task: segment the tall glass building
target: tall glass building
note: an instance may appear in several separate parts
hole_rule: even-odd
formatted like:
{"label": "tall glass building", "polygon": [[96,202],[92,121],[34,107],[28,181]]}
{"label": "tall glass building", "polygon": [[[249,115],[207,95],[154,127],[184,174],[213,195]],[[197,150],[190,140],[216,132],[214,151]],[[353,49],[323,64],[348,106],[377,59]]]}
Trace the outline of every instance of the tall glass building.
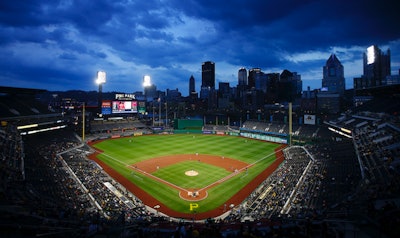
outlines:
{"label": "tall glass building", "polygon": [[363,56],[363,77],[364,83],[367,87],[373,87],[385,85],[386,77],[391,75],[391,69],[390,50],[388,49],[386,54],[381,51],[376,45],[371,45],[373,46],[368,47],[366,51]]}
{"label": "tall glass building", "polygon": [[215,88],[215,63],[210,61],[209,61],[202,63],[202,83],[201,87],[203,88],[204,87]]}

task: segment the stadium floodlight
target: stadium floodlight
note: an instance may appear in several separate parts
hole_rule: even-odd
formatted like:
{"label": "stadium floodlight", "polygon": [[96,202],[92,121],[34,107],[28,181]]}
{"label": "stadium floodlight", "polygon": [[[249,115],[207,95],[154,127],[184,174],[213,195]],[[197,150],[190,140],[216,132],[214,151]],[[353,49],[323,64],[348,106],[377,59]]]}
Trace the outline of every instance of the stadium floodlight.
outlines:
{"label": "stadium floodlight", "polygon": [[104,71],[97,71],[97,76],[96,83],[98,86],[99,87],[98,91],[98,104],[99,116],[102,116],[101,106],[102,102],[102,85],[106,83],[106,72]]}
{"label": "stadium floodlight", "polygon": [[149,75],[145,75],[143,78],[143,87],[147,87],[151,86],[151,79]]}
{"label": "stadium floodlight", "polygon": [[98,71],[97,74],[96,84],[100,84],[98,85],[106,83],[106,72],[104,71]]}

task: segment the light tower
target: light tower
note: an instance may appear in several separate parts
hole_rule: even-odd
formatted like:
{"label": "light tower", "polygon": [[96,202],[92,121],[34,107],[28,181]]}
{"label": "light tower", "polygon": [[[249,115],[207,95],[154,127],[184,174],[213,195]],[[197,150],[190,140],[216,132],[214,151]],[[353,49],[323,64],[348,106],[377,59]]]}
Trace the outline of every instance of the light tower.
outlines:
{"label": "light tower", "polygon": [[98,84],[98,105],[99,115],[101,115],[102,111],[101,112],[102,98],[102,86],[105,82],[106,84],[106,72],[104,71],[98,71],[97,73],[96,84]]}
{"label": "light tower", "polygon": [[[150,86],[151,88],[151,79],[149,75],[145,75],[143,78],[143,82],[144,92],[146,99],[146,103],[148,99],[147,100],[148,94],[147,90]],[[152,104],[153,109],[152,118],[152,126],[154,126],[154,119],[155,121],[154,115],[155,111],[154,113],[154,103],[152,102],[153,106]]]}

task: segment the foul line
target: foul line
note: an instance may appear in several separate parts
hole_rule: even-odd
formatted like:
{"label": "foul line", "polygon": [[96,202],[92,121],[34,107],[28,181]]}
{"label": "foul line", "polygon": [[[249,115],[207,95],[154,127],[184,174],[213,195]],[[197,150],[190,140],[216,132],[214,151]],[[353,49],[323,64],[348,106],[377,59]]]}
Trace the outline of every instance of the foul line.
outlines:
{"label": "foul line", "polygon": [[[275,154],[275,152],[272,153],[261,158],[253,163],[246,166],[240,169],[236,172],[234,172],[223,178],[200,189],[197,191],[201,191],[214,186],[217,184],[222,183],[231,178],[235,176],[252,166],[259,162],[264,160]],[[280,151],[284,150],[282,149],[278,150]]]}
{"label": "foul line", "polygon": [[190,191],[179,186],[162,179],[149,173],[147,173],[147,172],[140,169],[136,168],[131,165],[127,165],[127,167],[131,168],[138,171],[147,176],[159,181],[163,183],[165,183],[173,187],[179,189],[177,190],[182,190],[187,192],[191,192]]}
{"label": "foul line", "polygon": [[96,150],[99,153],[111,159],[112,160],[117,162],[125,166],[138,171],[147,176],[159,181],[163,183],[165,183],[179,190],[184,190],[182,191],[191,192],[188,190],[183,188],[169,182],[153,175],[146,172],[137,168],[132,167],[132,165],[130,165],[120,160],[116,159],[113,157],[103,152]]}

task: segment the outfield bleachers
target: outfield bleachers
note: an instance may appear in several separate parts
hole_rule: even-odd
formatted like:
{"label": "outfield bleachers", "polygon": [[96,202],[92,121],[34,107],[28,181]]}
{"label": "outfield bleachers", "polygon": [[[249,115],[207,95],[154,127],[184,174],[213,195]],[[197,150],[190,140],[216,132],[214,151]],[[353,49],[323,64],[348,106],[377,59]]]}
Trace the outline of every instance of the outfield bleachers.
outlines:
{"label": "outfield bleachers", "polygon": [[127,131],[134,131],[138,129],[141,129],[146,128],[146,125],[141,122],[142,121],[136,120],[131,120],[125,119],[127,120],[113,121],[105,121],[107,120],[95,121],[91,122],[91,133],[104,133],[118,131],[118,132]]}

